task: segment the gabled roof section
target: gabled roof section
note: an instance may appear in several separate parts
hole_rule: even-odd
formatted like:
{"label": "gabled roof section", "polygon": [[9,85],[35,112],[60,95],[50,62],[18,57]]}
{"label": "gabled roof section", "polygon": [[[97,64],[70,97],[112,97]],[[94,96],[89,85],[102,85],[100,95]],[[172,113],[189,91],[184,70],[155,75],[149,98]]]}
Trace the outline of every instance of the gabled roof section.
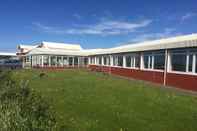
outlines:
{"label": "gabled roof section", "polygon": [[81,46],[78,44],[73,44],[63,43],[49,42],[45,42],[45,41],[41,43],[40,47],[43,48],[51,49],[55,49],[62,50],[60,49],[65,50],[78,51],[82,50]]}
{"label": "gabled roof section", "polygon": [[19,49],[29,49],[30,50],[37,47],[37,45],[34,46],[30,45],[25,45],[21,44],[16,47]]}

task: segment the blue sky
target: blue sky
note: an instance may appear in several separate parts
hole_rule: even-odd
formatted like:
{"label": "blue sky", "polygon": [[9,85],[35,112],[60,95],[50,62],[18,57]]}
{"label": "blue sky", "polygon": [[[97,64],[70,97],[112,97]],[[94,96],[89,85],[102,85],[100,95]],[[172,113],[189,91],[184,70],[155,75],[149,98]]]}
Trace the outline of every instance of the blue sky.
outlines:
{"label": "blue sky", "polygon": [[143,41],[168,37],[186,34],[197,33],[197,0],[120,0],[0,0],[0,50],[14,50],[18,44],[30,44],[42,41],[47,41],[71,43],[77,43],[81,44],[83,48],[105,48],[122,45],[128,42],[134,42],[132,43]]}

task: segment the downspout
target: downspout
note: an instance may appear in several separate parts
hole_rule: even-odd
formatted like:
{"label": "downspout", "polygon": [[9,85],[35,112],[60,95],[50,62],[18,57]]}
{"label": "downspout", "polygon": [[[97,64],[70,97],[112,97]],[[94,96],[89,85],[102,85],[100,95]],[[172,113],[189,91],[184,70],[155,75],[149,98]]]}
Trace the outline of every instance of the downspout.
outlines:
{"label": "downspout", "polygon": [[166,86],[166,79],[168,67],[168,50],[166,48],[165,53],[165,63],[164,72],[164,76],[163,85]]}

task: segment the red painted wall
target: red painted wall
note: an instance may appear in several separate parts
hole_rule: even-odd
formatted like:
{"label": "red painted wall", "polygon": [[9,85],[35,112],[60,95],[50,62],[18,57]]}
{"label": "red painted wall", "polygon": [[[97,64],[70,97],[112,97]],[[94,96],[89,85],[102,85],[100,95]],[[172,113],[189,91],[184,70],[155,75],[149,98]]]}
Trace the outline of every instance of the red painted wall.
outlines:
{"label": "red painted wall", "polygon": [[172,86],[183,89],[197,91],[197,76],[193,75],[182,74],[168,73],[167,74],[166,83],[168,86]]}
{"label": "red painted wall", "polygon": [[122,76],[129,77],[137,79],[149,81],[161,84],[163,84],[163,77],[164,73],[163,72],[149,71],[144,71],[136,69],[121,68],[115,67],[98,66],[94,65],[90,65],[89,68],[93,71],[101,71],[113,74]]}
{"label": "red painted wall", "polygon": [[[89,65],[89,68],[93,71],[100,71],[109,73],[122,76],[148,81],[156,83],[163,85],[164,81],[164,74],[163,72],[151,71],[147,71],[135,69],[129,69],[113,67],[99,66],[93,65]],[[166,85],[188,90],[197,91],[197,76],[191,75],[179,74],[171,73],[167,73],[166,78]]]}

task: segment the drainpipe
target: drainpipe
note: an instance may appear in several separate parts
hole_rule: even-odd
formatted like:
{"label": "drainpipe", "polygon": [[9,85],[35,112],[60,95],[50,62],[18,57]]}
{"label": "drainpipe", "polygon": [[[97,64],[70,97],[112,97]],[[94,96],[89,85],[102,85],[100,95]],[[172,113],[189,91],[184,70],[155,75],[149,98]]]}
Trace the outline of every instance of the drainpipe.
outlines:
{"label": "drainpipe", "polygon": [[168,68],[168,50],[166,48],[165,53],[165,61],[164,74],[164,78],[163,85],[166,86],[166,79]]}
{"label": "drainpipe", "polygon": [[111,75],[112,72],[113,62],[114,64],[113,59],[113,55],[111,53],[110,57],[109,62],[110,60],[110,66],[109,64],[110,68],[109,72]]}

